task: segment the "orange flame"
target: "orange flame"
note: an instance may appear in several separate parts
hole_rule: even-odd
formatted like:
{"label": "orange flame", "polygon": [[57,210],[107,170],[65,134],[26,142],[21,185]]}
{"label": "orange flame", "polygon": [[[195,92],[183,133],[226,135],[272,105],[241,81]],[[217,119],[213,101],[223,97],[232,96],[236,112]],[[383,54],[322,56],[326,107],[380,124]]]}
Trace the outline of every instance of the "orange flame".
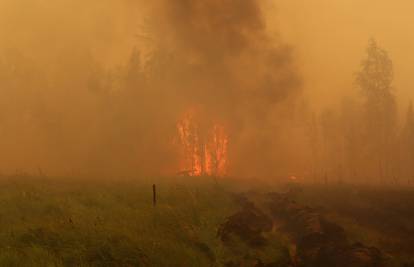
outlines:
{"label": "orange flame", "polygon": [[180,143],[182,150],[182,159],[180,163],[181,173],[193,176],[209,175],[210,176],[224,176],[227,174],[228,154],[228,136],[225,130],[225,127],[219,124],[215,124],[204,133],[202,133],[196,118],[196,113],[193,111],[188,111],[177,124],[178,134]]}

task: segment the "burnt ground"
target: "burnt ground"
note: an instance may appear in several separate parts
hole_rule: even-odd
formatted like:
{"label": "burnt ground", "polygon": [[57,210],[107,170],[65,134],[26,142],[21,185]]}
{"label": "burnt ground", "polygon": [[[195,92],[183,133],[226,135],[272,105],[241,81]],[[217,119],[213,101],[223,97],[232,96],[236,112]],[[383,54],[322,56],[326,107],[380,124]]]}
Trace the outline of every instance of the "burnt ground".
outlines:
{"label": "burnt ground", "polygon": [[327,186],[311,186],[303,187],[301,192],[292,197],[298,201],[303,202],[318,208],[324,215],[344,226],[352,239],[357,240],[361,240],[379,248],[391,257],[397,262],[411,262],[410,266],[414,265],[414,187],[382,187],[362,186],[340,185],[329,185]]}
{"label": "burnt ground", "polygon": [[[243,194],[236,197],[241,209],[229,218],[220,226],[218,233],[221,240],[229,246],[233,246],[232,239],[240,240],[253,250],[268,250],[272,245],[272,239],[282,240],[287,250],[284,258],[279,255],[273,259],[268,257],[264,260],[257,254],[238,254],[238,258],[228,261],[227,266],[261,266],[338,267],[361,267],[412,266],[411,257],[414,245],[411,224],[414,209],[410,209],[414,203],[410,204],[405,203],[411,195],[407,194],[396,194],[392,196],[390,192],[366,191],[359,191],[357,195],[353,189],[348,192],[344,188],[340,189],[342,194],[333,190],[310,188],[291,189],[284,193]],[[375,237],[365,235],[370,232],[376,232]]]}

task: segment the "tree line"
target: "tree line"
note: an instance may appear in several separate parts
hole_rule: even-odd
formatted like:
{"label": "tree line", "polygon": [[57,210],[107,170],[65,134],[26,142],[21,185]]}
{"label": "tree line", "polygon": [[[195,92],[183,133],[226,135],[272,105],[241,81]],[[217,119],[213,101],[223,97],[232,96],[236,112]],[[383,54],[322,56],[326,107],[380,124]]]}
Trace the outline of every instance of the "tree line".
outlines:
{"label": "tree line", "polygon": [[345,97],[339,108],[325,110],[318,116],[310,119],[309,133],[313,158],[312,163],[312,176],[323,181],[346,181],[374,183],[392,183],[399,184],[414,183],[414,116],[412,102],[409,106],[402,124],[399,122],[395,88],[393,84],[394,76],[393,62],[387,52],[377,44],[375,40],[371,39],[367,48],[365,57],[362,61],[359,69],[355,76],[355,84],[359,93],[359,97]]}

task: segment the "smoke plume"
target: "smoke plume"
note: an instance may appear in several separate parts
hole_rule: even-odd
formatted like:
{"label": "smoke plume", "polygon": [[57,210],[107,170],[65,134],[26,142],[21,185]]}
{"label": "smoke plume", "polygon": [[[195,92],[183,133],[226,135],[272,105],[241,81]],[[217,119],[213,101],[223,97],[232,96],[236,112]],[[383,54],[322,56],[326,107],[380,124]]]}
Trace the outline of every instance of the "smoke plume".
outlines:
{"label": "smoke plume", "polygon": [[[206,140],[215,126],[219,124],[228,138],[228,175],[258,176],[263,175],[282,175],[299,168],[303,161],[296,151],[304,144],[302,125],[297,120],[304,113],[301,97],[301,81],[296,67],[292,48],[277,37],[269,35],[261,0],[184,0],[174,1],[160,0],[143,3],[127,1],[117,4],[111,1],[91,1],[86,4],[82,2],[61,0],[51,6],[40,0],[26,6],[19,2],[5,1],[2,8],[11,15],[2,17],[1,25],[14,25],[14,31],[2,27],[0,34],[4,42],[0,47],[0,70],[1,102],[0,130],[2,150],[0,169],[7,173],[16,171],[62,175],[103,176],[137,176],[141,174],[173,174],[180,171],[180,154],[177,142],[177,124],[189,110],[195,110],[199,137]],[[125,56],[127,50],[130,56],[120,64],[113,64]],[[126,48],[132,39],[135,43],[133,51]]]}
{"label": "smoke plume", "polygon": [[[269,36],[260,0],[241,1],[235,0],[222,0],[204,1],[182,0],[180,1],[159,1],[152,8],[152,32],[158,41],[156,45],[158,52],[162,51],[170,54],[174,65],[168,71],[168,76],[164,81],[172,94],[168,99],[176,99],[181,109],[197,106],[205,128],[216,120],[224,123],[229,131],[229,162],[231,173],[249,175],[274,174],[278,171],[286,172],[294,137],[290,128],[294,123],[300,91],[300,79],[294,62],[292,49],[276,37]],[[292,139],[286,144],[287,135]]]}

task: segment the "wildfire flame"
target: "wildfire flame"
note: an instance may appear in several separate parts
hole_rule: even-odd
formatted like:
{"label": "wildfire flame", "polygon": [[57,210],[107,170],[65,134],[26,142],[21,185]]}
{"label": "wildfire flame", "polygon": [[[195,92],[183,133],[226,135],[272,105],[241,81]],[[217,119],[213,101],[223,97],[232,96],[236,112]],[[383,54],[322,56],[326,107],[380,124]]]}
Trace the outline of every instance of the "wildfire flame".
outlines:
{"label": "wildfire flame", "polygon": [[216,123],[207,129],[201,131],[195,111],[192,110],[185,113],[182,119],[177,124],[178,134],[182,152],[182,158],[180,163],[181,173],[192,176],[200,176],[204,175],[213,176],[224,176],[227,174],[228,154],[228,137],[224,126]]}

